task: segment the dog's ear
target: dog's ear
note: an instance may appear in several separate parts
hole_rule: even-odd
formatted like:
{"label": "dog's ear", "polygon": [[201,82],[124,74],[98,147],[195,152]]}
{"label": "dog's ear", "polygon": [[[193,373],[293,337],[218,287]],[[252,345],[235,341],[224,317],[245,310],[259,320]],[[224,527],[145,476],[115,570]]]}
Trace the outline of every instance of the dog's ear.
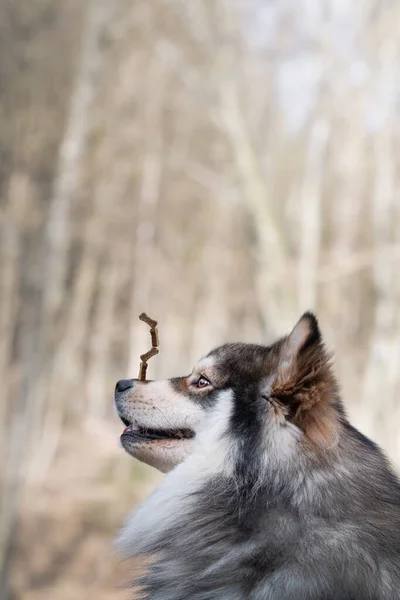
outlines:
{"label": "dog's ear", "polygon": [[294,383],[294,379],[298,379],[300,364],[307,362],[311,366],[310,361],[317,357],[315,353],[321,354],[324,350],[321,335],[316,317],[311,313],[307,311],[299,320],[290,334],[283,343],[280,355],[278,367],[277,377],[282,384]]}
{"label": "dog's ear", "polygon": [[309,440],[320,445],[332,444],[332,437],[336,430],[338,416],[337,409],[337,386],[331,363],[331,354],[327,352],[324,344],[316,317],[308,311],[300,319],[288,337],[282,341],[277,368],[271,390],[271,396],[283,404],[288,412],[290,420],[303,430]]}

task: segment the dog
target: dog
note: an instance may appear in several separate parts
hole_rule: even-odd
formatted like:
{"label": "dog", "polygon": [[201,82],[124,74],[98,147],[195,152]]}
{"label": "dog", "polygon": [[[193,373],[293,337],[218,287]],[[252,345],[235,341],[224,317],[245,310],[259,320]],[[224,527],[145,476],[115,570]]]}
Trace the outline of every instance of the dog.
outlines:
{"label": "dog", "polygon": [[160,485],[128,519],[116,543],[125,556],[149,558],[147,571],[139,579],[141,597],[150,600],[389,600],[400,599],[400,482],[379,447],[349,423],[341,400],[330,353],[326,350],[315,315],[305,312],[290,334],[269,346],[236,343],[220,346],[198,362],[189,376],[160,381],[121,380],[116,384],[115,399],[117,410],[126,427],[121,437],[122,446],[130,455],[166,473]]}

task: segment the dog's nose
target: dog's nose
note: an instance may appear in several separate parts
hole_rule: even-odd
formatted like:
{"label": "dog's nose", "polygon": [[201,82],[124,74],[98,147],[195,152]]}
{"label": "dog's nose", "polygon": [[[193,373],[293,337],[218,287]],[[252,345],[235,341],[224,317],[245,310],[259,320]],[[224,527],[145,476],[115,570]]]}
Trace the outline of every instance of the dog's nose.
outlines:
{"label": "dog's nose", "polygon": [[115,388],[116,392],[123,392],[127,390],[133,386],[134,380],[132,379],[128,379],[130,380],[119,380],[117,383]]}

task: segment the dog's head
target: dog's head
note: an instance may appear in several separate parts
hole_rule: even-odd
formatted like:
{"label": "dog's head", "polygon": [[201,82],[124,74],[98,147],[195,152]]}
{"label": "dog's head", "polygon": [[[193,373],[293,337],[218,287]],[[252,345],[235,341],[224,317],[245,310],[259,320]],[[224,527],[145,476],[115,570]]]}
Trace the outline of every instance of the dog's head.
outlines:
{"label": "dog's head", "polygon": [[228,344],[215,349],[198,362],[189,376],[160,381],[121,380],[116,384],[115,401],[119,415],[126,426],[120,440],[124,449],[134,457],[166,473],[194,452],[203,454],[223,468],[227,461],[236,465],[240,457],[248,463],[274,454],[289,460],[301,451],[320,451],[335,444],[342,409],[339,403],[335,378],[330,365],[330,357],[324,347],[316,318],[310,313],[305,313],[288,336],[267,347],[251,344]]}

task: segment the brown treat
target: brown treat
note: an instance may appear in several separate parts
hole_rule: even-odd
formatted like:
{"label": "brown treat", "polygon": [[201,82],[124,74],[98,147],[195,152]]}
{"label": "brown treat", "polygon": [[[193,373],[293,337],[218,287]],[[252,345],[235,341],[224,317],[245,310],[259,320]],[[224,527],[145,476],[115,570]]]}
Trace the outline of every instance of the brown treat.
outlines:
{"label": "brown treat", "polygon": [[152,347],[149,351],[144,354],[140,356],[141,361],[138,378],[141,382],[146,380],[147,365],[147,361],[152,357],[156,355],[159,351],[158,347],[159,343],[159,338],[157,328],[157,322],[146,315],[146,313],[142,313],[138,318],[143,321],[149,325],[152,345]]}

